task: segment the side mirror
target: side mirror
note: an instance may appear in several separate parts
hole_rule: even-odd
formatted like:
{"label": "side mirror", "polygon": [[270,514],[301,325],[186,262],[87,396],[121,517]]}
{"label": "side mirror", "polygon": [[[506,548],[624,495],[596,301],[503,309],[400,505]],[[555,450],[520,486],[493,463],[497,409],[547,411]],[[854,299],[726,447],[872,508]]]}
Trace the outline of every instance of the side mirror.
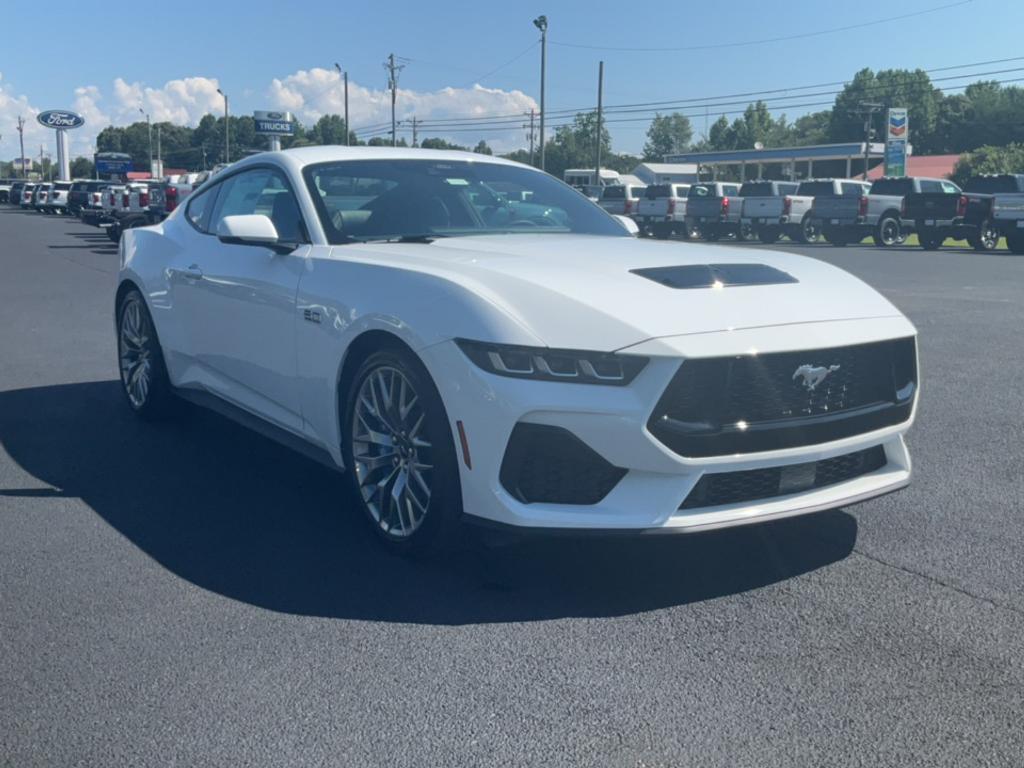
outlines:
{"label": "side mirror", "polygon": [[279,237],[275,226],[271,219],[263,214],[226,216],[218,224],[217,233],[218,238],[221,242],[232,244],[264,246],[273,248],[279,244]]}
{"label": "side mirror", "polygon": [[636,236],[639,232],[639,227],[633,219],[627,216],[621,215],[614,215],[614,217],[630,235]]}

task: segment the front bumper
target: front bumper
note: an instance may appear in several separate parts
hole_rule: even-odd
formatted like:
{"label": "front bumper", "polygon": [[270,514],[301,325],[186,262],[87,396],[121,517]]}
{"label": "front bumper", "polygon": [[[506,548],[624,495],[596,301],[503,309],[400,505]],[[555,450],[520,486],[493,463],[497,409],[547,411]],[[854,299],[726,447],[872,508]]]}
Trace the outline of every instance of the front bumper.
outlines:
{"label": "front bumper", "polygon": [[[499,525],[529,528],[611,531],[655,531],[690,532],[758,522],[843,506],[897,490],[909,484],[912,464],[902,436],[913,421],[822,444],[740,455],[688,458],[675,454],[653,436],[646,427],[651,412],[685,357],[744,354],[754,347],[764,352],[812,347],[817,337],[835,345],[912,335],[913,328],[904,318],[888,318],[854,323],[817,323],[794,328],[770,328],[658,340],[636,347],[637,354],[650,354],[650,363],[628,387],[602,386],[519,380],[488,374],[471,364],[453,342],[443,342],[420,351],[442,394],[455,436],[460,422],[468,440],[469,459],[459,455],[465,513]],[[564,429],[625,474],[601,500],[588,504],[523,503],[501,483],[501,467],[513,430],[518,423],[547,425]],[[789,466],[835,458],[878,446],[887,458],[883,467],[841,483],[770,498],[709,507],[680,508],[705,474]]]}

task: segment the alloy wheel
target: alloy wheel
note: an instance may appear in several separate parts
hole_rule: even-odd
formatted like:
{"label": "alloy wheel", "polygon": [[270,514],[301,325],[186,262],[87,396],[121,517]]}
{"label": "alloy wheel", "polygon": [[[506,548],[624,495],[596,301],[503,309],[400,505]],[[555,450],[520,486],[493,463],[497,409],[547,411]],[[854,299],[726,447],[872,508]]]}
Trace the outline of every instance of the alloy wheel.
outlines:
{"label": "alloy wheel", "polygon": [[123,307],[118,337],[119,341],[119,357],[122,382],[131,405],[138,410],[146,404],[152,381],[152,331],[148,319],[139,300],[132,298],[127,301]]}
{"label": "alloy wheel", "polygon": [[381,365],[371,370],[363,379],[356,396],[351,431],[353,467],[360,495],[374,521],[385,535],[397,539],[407,539],[419,529],[426,518],[432,494],[433,470],[433,447],[425,432],[426,414],[422,401],[406,374],[392,365]]}

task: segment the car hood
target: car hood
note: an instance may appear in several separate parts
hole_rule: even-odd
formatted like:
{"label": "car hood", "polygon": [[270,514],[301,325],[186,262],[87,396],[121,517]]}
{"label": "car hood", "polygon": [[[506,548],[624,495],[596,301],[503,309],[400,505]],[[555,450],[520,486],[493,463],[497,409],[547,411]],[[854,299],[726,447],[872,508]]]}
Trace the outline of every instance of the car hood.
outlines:
{"label": "car hood", "polygon": [[[653,338],[803,323],[900,316],[899,311],[878,292],[854,276],[820,260],[773,250],[599,236],[514,234],[441,239],[428,243],[383,243],[336,247],[337,258],[361,260],[427,273],[461,285],[505,311],[546,346],[614,351]],[[762,265],[780,271],[788,281],[765,284],[679,288],[678,274],[694,275],[702,265]],[[755,266],[754,273],[769,273]]]}

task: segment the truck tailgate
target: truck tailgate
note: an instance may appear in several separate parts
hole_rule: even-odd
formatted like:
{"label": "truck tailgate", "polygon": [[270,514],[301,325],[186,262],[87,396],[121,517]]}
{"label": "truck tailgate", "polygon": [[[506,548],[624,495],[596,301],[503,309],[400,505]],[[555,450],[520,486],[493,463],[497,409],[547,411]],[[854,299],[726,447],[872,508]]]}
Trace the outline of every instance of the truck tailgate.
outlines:
{"label": "truck tailgate", "polygon": [[783,199],[779,197],[748,197],[743,200],[742,217],[746,219],[755,219],[759,218],[772,219],[777,223],[782,214],[783,204]]}
{"label": "truck tailgate", "polygon": [[956,217],[960,195],[938,192],[909,193],[904,199],[904,212],[901,216],[906,219],[921,221],[951,220]]}
{"label": "truck tailgate", "polygon": [[849,195],[832,195],[830,196],[817,196],[814,201],[813,212],[815,217],[822,220],[825,224],[834,223],[854,223],[858,216],[860,204],[860,197]]}

